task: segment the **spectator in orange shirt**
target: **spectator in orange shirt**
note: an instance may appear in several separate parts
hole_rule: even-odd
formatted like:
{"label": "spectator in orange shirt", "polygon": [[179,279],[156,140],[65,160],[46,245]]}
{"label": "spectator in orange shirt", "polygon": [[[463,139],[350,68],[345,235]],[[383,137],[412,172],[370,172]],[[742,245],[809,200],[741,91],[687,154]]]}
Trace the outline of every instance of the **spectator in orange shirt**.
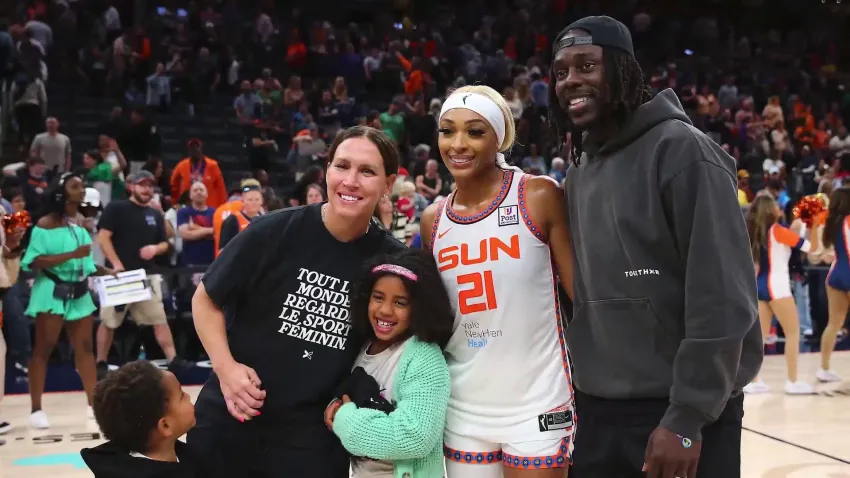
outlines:
{"label": "spectator in orange shirt", "polygon": [[213,219],[213,224],[215,248],[215,256],[217,257],[220,251],[221,230],[224,222],[229,216],[243,209],[242,193],[252,189],[261,188],[261,183],[256,179],[244,179],[240,185],[240,189],[233,192],[227,202],[216,209]]}
{"label": "spectator in orange shirt", "polygon": [[814,120],[812,116],[805,116],[805,122],[803,125],[796,128],[794,135],[795,140],[803,145],[806,145],[813,148],[815,141]]}
{"label": "spectator in orange shirt", "polygon": [[198,181],[203,182],[208,191],[207,206],[215,209],[227,201],[227,192],[223,176],[217,161],[203,155],[202,148],[202,142],[198,139],[190,139],[187,146],[189,156],[176,165],[171,177],[171,191],[172,197],[179,197],[185,191],[189,190],[193,182]]}
{"label": "spectator in orange shirt", "polygon": [[830,136],[828,128],[826,122],[823,120],[818,120],[817,127],[813,129],[814,137],[814,147],[816,151],[824,151],[828,150],[829,146],[829,140]]}
{"label": "spectator in orange shirt", "polygon": [[406,95],[412,97],[421,94],[423,91],[425,80],[425,74],[422,68],[422,62],[420,58],[416,57],[412,59],[410,70],[408,70],[409,74],[404,87]]}

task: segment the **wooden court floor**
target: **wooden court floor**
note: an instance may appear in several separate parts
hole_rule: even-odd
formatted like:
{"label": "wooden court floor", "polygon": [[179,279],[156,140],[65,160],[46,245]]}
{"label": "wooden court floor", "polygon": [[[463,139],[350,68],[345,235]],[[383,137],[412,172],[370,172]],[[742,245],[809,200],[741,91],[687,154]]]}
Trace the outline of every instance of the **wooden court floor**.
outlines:
{"label": "wooden court floor", "polygon": [[[746,414],[742,450],[742,478],[850,478],[850,395],[787,396],[779,391],[766,395],[748,396],[745,402]],[[94,436],[99,432],[94,421],[85,419],[85,401],[82,393],[59,393],[45,396],[45,409],[51,420],[52,428],[48,431],[35,431],[28,428],[29,398],[21,395],[7,397],[0,406],[0,417],[16,426],[5,438],[8,443],[0,448],[0,478],[30,478],[34,477],[77,478],[92,476],[79,457],[79,450],[102,442]],[[783,356],[766,357],[763,376],[777,391],[784,385],[785,370]],[[828,392],[839,387],[850,388],[850,352],[839,352],[834,355],[835,369],[849,381],[843,384],[817,387],[819,391]],[[800,366],[801,378],[812,381],[819,362],[819,354],[803,354]],[[199,387],[192,387],[187,390],[196,395]]]}

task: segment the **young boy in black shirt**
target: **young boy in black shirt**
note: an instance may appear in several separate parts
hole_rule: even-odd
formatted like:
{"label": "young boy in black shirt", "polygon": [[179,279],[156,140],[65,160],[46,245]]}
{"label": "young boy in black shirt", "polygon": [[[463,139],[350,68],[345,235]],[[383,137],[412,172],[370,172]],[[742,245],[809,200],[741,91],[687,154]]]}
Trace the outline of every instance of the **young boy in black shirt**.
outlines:
{"label": "young boy in black shirt", "polygon": [[93,407],[96,420],[105,437],[110,441],[91,449],[82,449],[81,456],[97,478],[205,478],[215,476],[201,465],[201,461],[190,456],[185,444],[177,440],[195,425],[194,407],[188,394],[184,392],[175,376],[170,372],[162,371],[148,361],[136,361],[125,365],[99,382],[95,390]]}

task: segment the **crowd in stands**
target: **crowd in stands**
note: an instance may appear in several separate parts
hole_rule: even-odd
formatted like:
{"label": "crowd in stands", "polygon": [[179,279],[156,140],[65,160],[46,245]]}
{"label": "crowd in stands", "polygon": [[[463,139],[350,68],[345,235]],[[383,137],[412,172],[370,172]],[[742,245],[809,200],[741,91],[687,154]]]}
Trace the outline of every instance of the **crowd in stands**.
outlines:
{"label": "crowd in stands", "polygon": [[[324,201],[323,171],[328,145],[339,130],[359,123],[379,128],[395,140],[405,160],[392,196],[380,204],[375,219],[413,248],[419,244],[418,220],[425,207],[454,188],[436,145],[436,119],[447,90],[481,82],[503,92],[517,121],[517,143],[509,160],[529,173],[549,176],[562,183],[572,162],[570,141],[550,137],[548,126],[550,40],[571,17],[602,12],[623,19],[632,29],[647,83],[655,90],[674,88],[692,121],[726,149],[738,162],[739,201],[745,207],[760,190],[767,190],[788,210],[801,195],[830,191],[850,180],[850,91],[838,65],[843,51],[831,23],[823,21],[816,35],[803,24],[791,29],[727,21],[732,13],[716,13],[683,6],[672,17],[656,2],[615,6],[596,1],[504,1],[436,2],[426,7],[399,0],[359,21],[324,17],[318,12],[273,1],[143,2],[151,11],[137,11],[133,3],[115,0],[29,0],[4,5],[6,23],[0,30],[0,60],[10,105],[5,138],[12,145],[3,156],[2,206],[8,212],[25,209],[37,217],[44,190],[57,173],[79,169],[89,186],[99,190],[103,206],[130,198],[140,170],[153,177],[154,195],[148,206],[164,216],[171,252],[157,263],[160,268],[193,267],[197,275],[253,217],[279,208]],[[213,151],[197,138],[178,138],[186,147],[182,157],[165,157],[157,121],[164,116],[196,117],[221,106],[231,108],[233,126],[242,133],[242,181],[228,184]],[[62,133],[62,122],[74,119],[53,117],[48,97],[52,82],[75,80],[81,96],[113,98],[115,105],[99,132],[97,144],[82,144]],[[31,341],[23,312],[27,294],[25,277],[3,297],[3,312],[11,362],[24,371]],[[163,293],[170,315],[185,313],[194,277],[173,280]],[[739,8],[756,8],[763,3],[755,0]],[[819,18],[836,13],[824,7]]]}

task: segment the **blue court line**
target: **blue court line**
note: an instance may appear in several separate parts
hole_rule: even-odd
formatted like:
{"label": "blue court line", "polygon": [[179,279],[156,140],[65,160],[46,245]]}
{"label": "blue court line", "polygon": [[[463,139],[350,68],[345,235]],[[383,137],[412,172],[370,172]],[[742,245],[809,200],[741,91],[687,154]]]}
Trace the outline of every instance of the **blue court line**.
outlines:
{"label": "blue court line", "polygon": [[13,461],[12,465],[24,467],[46,466],[71,465],[77,469],[85,469],[87,467],[79,452],[71,453],[53,454],[38,456],[23,458]]}

